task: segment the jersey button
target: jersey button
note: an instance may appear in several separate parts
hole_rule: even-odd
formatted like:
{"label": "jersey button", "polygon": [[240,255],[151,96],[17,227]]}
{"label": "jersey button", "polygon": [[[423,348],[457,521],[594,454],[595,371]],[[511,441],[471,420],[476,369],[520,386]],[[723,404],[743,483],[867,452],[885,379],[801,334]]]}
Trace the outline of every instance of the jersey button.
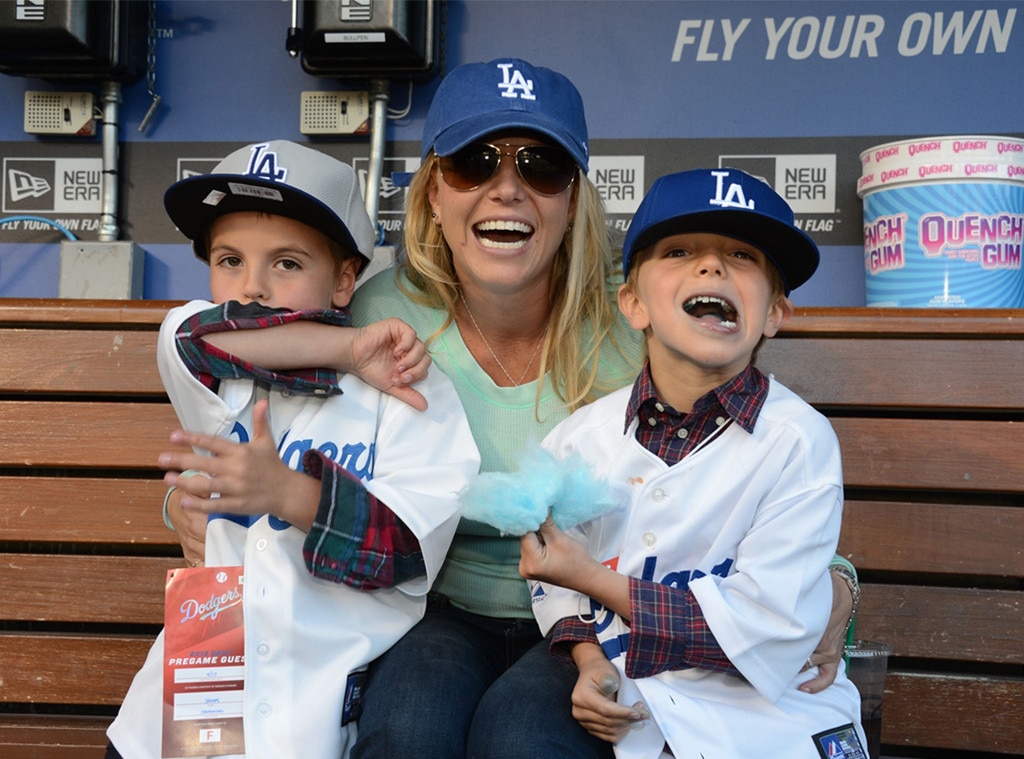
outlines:
{"label": "jersey button", "polygon": [[269,654],[270,650],[270,646],[265,642],[261,642],[257,648],[257,653],[261,656],[265,656]]}
{"label": "jersey button", "polygon": [[651,532],[646,532],[642,537],[642,541],[644,545],[648,548],[653,548],[657,541],[656,535]]}
{"label": "jersey button", "polygon": [[256,544],[256,549],[260,551],[265,551],[268,545],[268,542],[266,538],[259,538]]}
{"label": "jersey button", "polygon": [[666,492],[661,488],[657,488],[652,492],[652,496],[653,500],[657,502],[661,502],[665,500],[667,496]]}
{"label": "jersey button", "polygon": [[257,708],[257,712],[259,716],[263,717],[267,717],[273,712],[271,705],[267,703],[261,703]]}

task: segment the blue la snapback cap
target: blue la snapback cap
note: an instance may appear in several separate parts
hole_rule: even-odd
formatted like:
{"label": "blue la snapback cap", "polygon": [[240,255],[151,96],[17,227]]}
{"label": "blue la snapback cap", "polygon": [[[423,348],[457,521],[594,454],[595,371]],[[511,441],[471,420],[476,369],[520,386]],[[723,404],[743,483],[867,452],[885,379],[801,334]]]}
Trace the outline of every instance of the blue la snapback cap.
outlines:
{"label": "blue la snapback cap", "polygon": [[459,66],[447,74],[438,87],[425,119],[421,157],[426,158],[432,148],[440,156],[450,155],[473,142],[499,130],[528,129],[547,136],[570,153],[584,172],[589,169],[588,135],[582,99],[577,89],[567,77],[550,69],[533,65],[518,58],[501,58],[485,63],[470,63]]}
{"label": "blue la snapback cap", "polygon": [[633,216],[623,247],[623,277],[627,277],[634,254],[664,237],[685,232],[715,233],[741,240],[760,249],[779,270],[786,288],[786,294],[807,281],[818,267],[820,256],[817,246],[811,238],[796,226],[793,209],[765,182],[738,169],[698,169],[666,175],[656,180]]}

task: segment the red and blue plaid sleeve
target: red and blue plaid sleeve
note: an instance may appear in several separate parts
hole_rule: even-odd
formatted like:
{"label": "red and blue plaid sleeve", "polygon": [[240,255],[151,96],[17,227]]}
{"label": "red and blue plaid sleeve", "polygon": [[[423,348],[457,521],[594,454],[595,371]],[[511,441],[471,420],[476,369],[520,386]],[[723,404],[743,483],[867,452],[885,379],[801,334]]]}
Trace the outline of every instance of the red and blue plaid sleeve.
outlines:
{"label": "red and blue plaid sleeve", "polygon": [[233,300],[194,314],[178,328],[175,337],[178,354],[190,372],[207,387],[216,392],[218,381],[225,379],[249,379],[261,381],[276,390],[287,390],[297,395],[323,397],[340,394],[337,371],[324,368],[310,368],[299,371],[277,372],[256,366],[211,345],[204,339],[206,335],[229,331],[268,328],[302,320],[315,321],[345,328],[351,324],[348,311],[330,309],[295,311],[269,308],[255,303],[242,304]]}
{"label": "red and blue plaid sleeve", "polygon": [[418,540],[408,527],[382,502],[371,494],[360,480],[316,450],[304,453],[302,464],[305,472],[321,481],[321,493],[316,516],[305,541],[303,553],[307,567],[314,576],[363,590],[391,588],[411,579],[425,575],[426,567]]}
{"label": "red and blue plaid sleeve", "polygon": [[650,677],[664,671],[694,667],[721,672],[738,673],[717,642],[692,592],[630,577],[630,592],[631,629],[626,656],[626,675],[632,678]]}
{"label": "red and blue plaid sleeve", "polygon": [[552,629],[549,649],[554,657],[572,662],[571,650],[575,644],[587,642],[597,644],[598,640],[594,631],[593,625],[574,617],[567,617],[557,621]]}

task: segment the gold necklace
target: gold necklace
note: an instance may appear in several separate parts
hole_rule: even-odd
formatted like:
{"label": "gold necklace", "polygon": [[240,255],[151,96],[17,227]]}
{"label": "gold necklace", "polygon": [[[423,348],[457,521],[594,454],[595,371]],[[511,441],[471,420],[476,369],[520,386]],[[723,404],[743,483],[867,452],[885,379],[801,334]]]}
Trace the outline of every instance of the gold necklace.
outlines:
{"label": "gold necklace", "polygon": [[521,386],[539,352],[540,348],[543,343],[546,332],[542,334],[532,355],[518,382],[514,379],[496,355],[490,344],[483,333],[470,308],[463,294],[462,300],[472,323],[492,358],[514,387]]}

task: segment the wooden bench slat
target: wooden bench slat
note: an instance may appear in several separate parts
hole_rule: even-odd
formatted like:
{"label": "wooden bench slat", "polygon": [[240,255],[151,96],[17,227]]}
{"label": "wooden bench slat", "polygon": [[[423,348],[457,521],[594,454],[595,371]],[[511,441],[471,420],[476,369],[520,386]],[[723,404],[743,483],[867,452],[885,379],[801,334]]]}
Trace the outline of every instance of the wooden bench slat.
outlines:
{"label": "wooden bench slat", "polygon": [[25,401],[0,401],[0,466],[75,467],[108,468],[155,468],[157,455],[167,449],[170,432],[179,426],[171,404],[141,404],[106,402],[78,403],[70,402],[36,403]]}
{"label": "wooden bench slat", "polygon": [[843,473],[846,486],[881,488],[918,488],[932,490],[1013,492],[1020,490],[1022,465],[1024,461],[1024,424],[1011,422],[957,420],[954,424],[946,420],[850,418],[831,418],[842,449]]}
{"label": "wooden bench slat", "polygon": [[895,585],[865,584],[855,630],[859,638],[882,641],[892,646],[895,656],[965,661],[1016,664],[1024,664],[1024,647],[1021,636],[1024,629],[1024,593],[1016,591]]}
{"label": "wooden bench slat", "polygon": [[160,508],[167,488],[161,479],[67,478],[53,477],[18,477],[0,476],[0,522],[3,526],[2,536],[4,541],[136,544],[178,546],[177,536],[164,525]]}
{"label": "wooden bench slat", "polygon": [[956,408],[982,410],[1017,408],[1024,406],[1024,342],[1004,340],[998,342],[954,339],[943,341],[941,350],[919,351],[917,341],[906,339],[883,340],[819,338],[792,340],[769,340],[763,348],[758,363],[762,371],[773,373],[777,379],[812,404],[839,406]]}
{"label": "wooden bench slat", "polygon": [[4,759],[103,759],[108,741],[105,732],[113,718],[106,717],[83,717],[56,715],[37,715],[30,717],[0,714],[0,756]]}
{"label": "wooden bench slat", "polygon": [[0,554],[0,585],[4,590],[5,618],[18,621],[163,624],[164,592],[167,571],[184,565],[182,557],[99,556],[62,555],[56,562],[52,556],[43,554]]}
{"label": "wooden bench slat", "polygon": [[26,298],[0,298],[0,325],[12,325],[18,327],[47,324],[60,329],[100,326],[136,325],[140,328],[155,331],[170,308],[180,305],[182,301],[92,299]]}
{"label": "wooden bench slat", "polygon": [[1011,507],[853,500],[845,502],[840,551],[861,570],[1024,577],[1024,509]]}
{"label": "wooden bench slat", "polygon": [[800,339],[811,336],[831,336],[841,338],[859,336],[874,339],[889,339],[901,337],[944,338],[953,335],[990,339],[1006,335],[1018,340],[1024,332],[1024,309],[960,309],[811,307],[796,309],[794,317],[780,332],[780,337]]}
{"label": "wooden bench slat", "polygon": [[985,751],[1021,755],[1021,716],[1024,712],[1024,679],[889,671],[883,705],[882,734],[883,743],[895,746],[931,747],[980,752]]}
{"label": "wooden bench slat", "polygon": [[0,632],[0,702],[11,703],[82,704],[120,705],[135,674],[141,667],[155,636],[121,636],[96,633],[89,635]]}
{"label": "wooden bench slat", "polygon": [[[154,335],[149,332],[127,331],[75,331],[8,329],[0,331],[0,392],[7,393],[99,393],[123,396],[145,394],[161,396],[165,395],[157,368]],[[32,371],[27,373],[22,369],[31,365]]]}

